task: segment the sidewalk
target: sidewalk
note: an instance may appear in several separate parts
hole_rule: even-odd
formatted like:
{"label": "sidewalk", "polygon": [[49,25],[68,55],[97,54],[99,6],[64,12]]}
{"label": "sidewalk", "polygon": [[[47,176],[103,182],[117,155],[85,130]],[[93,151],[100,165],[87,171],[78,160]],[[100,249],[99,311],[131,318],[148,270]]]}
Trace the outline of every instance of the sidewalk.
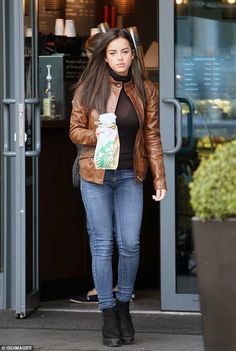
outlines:
{"label": "sidewalk", "polygon": [[[92,351],[112,350],[102,345],[101,340],[101,317],[100,313],[72,312],[59,312],[38,310],[28,318],[22,319],[16,319],[13,311],[0,311],[0,345],[30,345],[34,346],[34,350],[41,351],[64,351],[62,350],[79,351],[85,350]],[[200,316],[192,314],[165,314],[160,312],[159,314],[144,314],[138,313],[133,314],[133,319],[136,330],[136,335],[135,344],[126,346],[121,346],[120,351],[204,351],[201,330]]]}

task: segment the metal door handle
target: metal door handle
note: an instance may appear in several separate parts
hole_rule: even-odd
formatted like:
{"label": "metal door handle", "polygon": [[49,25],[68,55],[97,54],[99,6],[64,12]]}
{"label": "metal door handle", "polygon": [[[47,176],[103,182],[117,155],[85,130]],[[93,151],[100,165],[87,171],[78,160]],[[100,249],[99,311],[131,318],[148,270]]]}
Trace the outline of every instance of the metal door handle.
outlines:
{"label": "metal door handle", "polygon": [[[26,151],[25,154],[28,157],[35,157],[39,155],[41,150],[41,125],[40,108],[39,99],[37,98],[31,98],[29,99],[25,99],[25,105],[28,104],[35,105],[35,110],[34,108],[35,114],[35,141],[34,146],[35,144],[35,149],[31,151]],[[9,150],[9,117],[8,119],[9,111],[9,106],[16,103],[16,99],[3,99],[3,125],[4,130],[3,137],[4,135],[3,151],[3,155],[9,157],[15,157],[17,152]]]}
{"label": "metal door handle", "polygon": [[189,138],[189,142],[187,146],[182,147],[180,151],[181,153],[185,153],[189,152],[193,149],[194,145],[194,135],[193,120],[193,116],[195,111],[195,107],[192,101],[182,97],[178,97],[175,99],[177,99],[182,103],[184,103],[188,105],[189,109],[189,111],[187,119],[187,137]]}
{"label": "metal door handle", "polygon": [[165,149],[162,151],[166,154],[174,154],[178,152],[181,149],[182,145],[182,120],[181,122],[182,116],[182,109],[181,104],[179,100],[174,98],[162,98],[162,102],[167,103],[174,105],[176,109],[175,118],[176,124],[175,122],[176,130],[176,144],[174,148],[172,149]]}
{"label": "metal door handle", "polygon": [[9,150],[9,109],[10,105],[12,105],[16,103],[16,101],[15,99],[11,99],[5,98],[7,99],[3,99],[3,155],[7,157],[15,157],[17,152]]}
{"label": "metal door handle", "polygon": [[24,101],[26,105],[28,104],[33,105],[35,106],[34,110],[35,122],[35,135],[34,150],[30,151],[26,151],[25,154],[28,157],[34,157],[39,156],[41,149],[41,125],[40,106],[40,102],[39,98],[28,98],[24,100]]}

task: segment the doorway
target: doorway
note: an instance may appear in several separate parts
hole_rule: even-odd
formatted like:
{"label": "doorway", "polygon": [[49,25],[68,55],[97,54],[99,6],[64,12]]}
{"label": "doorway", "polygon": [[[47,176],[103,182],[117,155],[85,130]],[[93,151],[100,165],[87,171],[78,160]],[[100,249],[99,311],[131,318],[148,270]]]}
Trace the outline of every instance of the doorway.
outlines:
{"label": "doorway", "polygon": [[[216,145],[235,138],[235,116],[234,87],[232,77],[235,73],[235,5],[217,0],[212,8],[207,1],[193,1],[175,2],[171,0],[155,1],[147,18],[160,21],[153,26],[160,49],[160,68],[159,72],[160,82],[160,105],[161,125],[168,183],[168,194],[161,206],[161,215],[147,203],[144,210],[142,241],[143,246],[139,273],[136,287],[143,286],[148,290],[150,284],[159,290],[161,285],[162,310],[177,310],[198,311],[199,307],[196,266],[192,236],[191,218],[193,215],[189,201],[189,192],[188,185],[195,170],[201,159],[213,152]],[[72,217],[73,211],[68,211],[68,218],[77,221],[82,237],[73,246],[75,258],[79,251],[84,252],[79,258],[80,262],[76,268],[76,272],[81,271],[81,286],[91,287],[91,279],[88,283],[83,277],[89,277],[90,263],[88,246],[82,205],[78,195],[69,185],[64,190],[62,201],[57,198],[59,190],[55,189],[55,201],[66,204],[66,198],[74,199],[75,207],[81,209]],[[74,147],[68,144],[61,152],[58,165],[63,164],[52,176],[50,183],[56,182],[60,173],[66,172],[65,179],[71,179],[71,168],[75,155]],[[58,255],[58,263],[62,273],[71,263],[69,252]],[[53,133],[62,133],[66,144],[68,140],[62,125],[58,122],[57,129],[49,131],[53,141]],[[150,174],[145,184],[145,197],[150,198],[151,186]],[[64,217],[68,207],[62,205],[56,218]],[[52,253],[59,238],[56,234],[48,255]],[[141,20],[145,19],[141,2],[137,1],[136,5],[141,11]],[[48,165],[53,162],[53,153],[46,163]],[[46,167],[45,178],[51,171]],[[152,225],[149,221],[155,218],[156,222]],[[161,228],[161,241],[159,237],[159,224]],[[54,290],[61,292],[59,284]],[[161,259],[161,284],[160,282],[160,257]],[[72,264],[70,268],[70,272],[76,267]],[[66,220],[65,233],[68,224]],[[46,269],[51,264],[49,260]],[[71,159],[66,158],[69,154]]]}
{"label": "doorway", "polygon": [[[136,290],[140,287],[161,289],[161,309],[199,311],[194,252],[191,229],[191,210],[189,205],[188,184],[194,171],[201,159],[213,152],[216,145],[236,138],[235,115],[235,89],[233,77],[236,71],[235,50],[235,5],[227,1],[214,0],[214,6],[210,6],[209,1],[151,1],[147,10],[141,0],[136,0],[134,16],[124,19],[124,26],[134,25],[128,21],[133,19],[139,30],[141,40],[146,51],[152,40],[148,33],[154,33],[154,40],[159,41],[160,69],[156,68],[152,79],[160,79],[160,116],[168,185],[168,193],[159,210],[151,201],[151,178],[149,174],[145,186],[145,204],[142,233],[142,255]],[[42,300],[62,299],[75,291],[86,291],[91,288],[90,261],[83,206],[78,191],[71,186],[71,168],[77,152],[68,137],[69,118],[44,121],[39,117],[37,82],[37,13],[36,9],[37,1],[10,0],[1,2],[1,13],[3,28],[1,40],[2,50],[0,64],[6,65],[2,71],[7,84],[6,95],[1,94],[1,111],[7,139],[4,152],[9,178],[3,173],[3,182],[8,180],[7,195],[8,206],[3,207],[8,211],[4,214],[8,226],[1,235],[1,257],[2,263],[0,276],[8,307],[16,310],[19,315],[25,316],[27,308],[31,310],[38,307],[38,262],[40,266]],[[38,217],[38,158],[40,151],[40,122],[42,137],[42,149],[39,172],[40,217]],[[40,223],[40,260],[38,261],[38,218]],[[28,22],[24,20],[25,4],[30,4]],[[32,36],[27,36],[31,31],[24,32],[24,24],[32,27]],[[32,63],[31,75],[27,75],[29,63]],[[10,43],[6,51],[5,42]],[[29,90],[25,90],[27,79]],[[160,22],[158,32],[157,18]],[[0,303],[5,304],[2,297]],[[25,51],[27,41],[29,46]]]}

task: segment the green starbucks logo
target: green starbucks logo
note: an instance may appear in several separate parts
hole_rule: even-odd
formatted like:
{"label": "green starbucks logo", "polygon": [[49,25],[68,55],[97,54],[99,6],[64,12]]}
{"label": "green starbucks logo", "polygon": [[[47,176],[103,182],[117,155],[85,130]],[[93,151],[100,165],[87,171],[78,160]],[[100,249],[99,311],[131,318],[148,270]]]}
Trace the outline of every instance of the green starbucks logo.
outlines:
{"label": "green starbucks logo", "polygon": [[110,165],[113,160],[113,151],[114,143],[115,142],[111,141],[110,142],[98,149],[98,151],[96,157],[96,163],[98,168],[105,169],[103,168],[108,169],[110,168]]}

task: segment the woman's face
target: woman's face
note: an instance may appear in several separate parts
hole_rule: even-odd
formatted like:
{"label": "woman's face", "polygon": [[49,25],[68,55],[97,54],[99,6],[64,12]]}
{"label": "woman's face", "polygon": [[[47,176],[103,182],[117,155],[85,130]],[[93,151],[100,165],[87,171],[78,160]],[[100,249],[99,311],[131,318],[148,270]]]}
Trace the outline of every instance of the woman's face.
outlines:
{"label": "woman's face", "polygon": [[106,56],[105,60],[109,65],[112,70],[116,73],[122,76],[126,76],[128,74],[129,68],[131,65],[134,55],[129,42],[127,39],[123,38],[117,38],[110,42],[106,50]]}

